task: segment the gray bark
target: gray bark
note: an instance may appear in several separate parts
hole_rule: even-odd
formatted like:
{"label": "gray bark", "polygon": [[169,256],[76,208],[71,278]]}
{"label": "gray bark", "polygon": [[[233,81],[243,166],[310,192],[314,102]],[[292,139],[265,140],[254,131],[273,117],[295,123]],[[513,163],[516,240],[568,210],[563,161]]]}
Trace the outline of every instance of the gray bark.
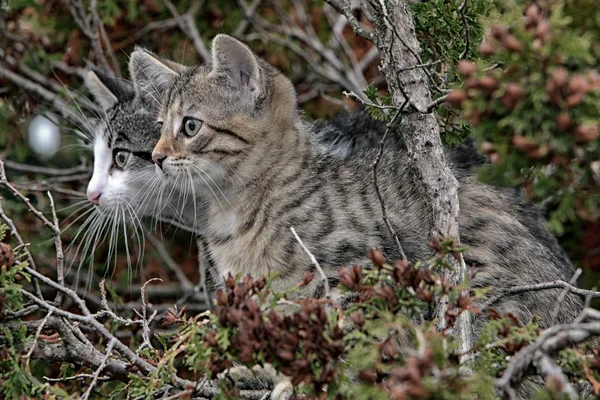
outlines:
{"label": "gray bark", "polygon": [[[346,16],[358,35],[373,41],[379,52],[381,59],[380,71],[385,77],[394,105],[399,107],[408,99],[410,106],[410,111],[403,119],[402,131],[408,151],[408,162],[417,175],[417,180],[422,183],[420,197],[429,202],[433,222],[430,233],[431,237],[454,237],[459,244],[459,229],[458,220],[460,208],[458,198],[459,184],[445,160],[439,127],[434,114],[429,110],[432,101],[427,74],[423,68],[414,68],[415,65],[423,64],[420,58],[421,49],[417,40],[409,0],[361,0],[360,6],[374,25],[374,30],[370,33],[360,26],[350,11],[350,5],[342,0],[325,0],[333,7]],[[458,354],[465,354],[469,351],[473,342],[473,333],[469,313],[465,312],[461,315],[454,328],[454,332],[459,342]],[[464,260],[457,261],[453,258],[449,260],[455,270],[448,276],[454,284],[459,284],[465,279],[466,271]],[[441,322],[441,328],[445,327],[444,315],[447,308],[447,300],[441,299],[437,314]]]}

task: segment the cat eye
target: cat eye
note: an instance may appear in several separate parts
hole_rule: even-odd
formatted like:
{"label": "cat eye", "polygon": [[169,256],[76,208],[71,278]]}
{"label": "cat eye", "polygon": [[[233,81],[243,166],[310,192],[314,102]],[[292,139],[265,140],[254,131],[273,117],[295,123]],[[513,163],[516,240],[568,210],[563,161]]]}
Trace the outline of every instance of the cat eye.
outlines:
{"label": "cat eye", "polygon": [[127,162],[130,156],[130,152],[129,152],[125,150],[121,150],[116,153],[114,157],[114,161],[118,168],[123,168]]}
{"label": "cat eye", "polygon": [[199,131],[202,126],[202,121],[192,118],[187,118],[187,116],[184,120],[183,128],[183,132],[186,136],[191,137],[195,136]]}

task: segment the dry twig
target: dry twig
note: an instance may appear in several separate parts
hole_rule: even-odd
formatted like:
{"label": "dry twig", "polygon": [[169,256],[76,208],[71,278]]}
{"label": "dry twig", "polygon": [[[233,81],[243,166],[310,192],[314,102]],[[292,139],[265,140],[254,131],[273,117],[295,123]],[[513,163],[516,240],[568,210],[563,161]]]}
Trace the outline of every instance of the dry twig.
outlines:
{"label": "dry twig", "polygon": [[301,239],[294,228],[295,227],[290,227],[291,230],[295,238],[301,246],[319,273],[321,277],[324,287],[325,298],[330,299],[330,289],[328,280],[326,275],[324,271],[318,262],[315,257],[306,246]]}

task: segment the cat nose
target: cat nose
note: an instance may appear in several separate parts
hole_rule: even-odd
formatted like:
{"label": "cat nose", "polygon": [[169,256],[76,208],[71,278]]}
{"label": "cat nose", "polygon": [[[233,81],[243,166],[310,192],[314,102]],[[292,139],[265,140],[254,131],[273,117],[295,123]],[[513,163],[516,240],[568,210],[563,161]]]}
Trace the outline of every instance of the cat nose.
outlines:
{"label": "cat nose", "polygon": [[87,198],[92,204],[99,205],[99,200],[101,196],[102,193],[99,191],[88,191],[87,194]]}
{"label": "cat nose", "polygon": [[155,164],[159,166],[162,170],[162,164],[166,157],[164,154],[160,153],[153,153],[152,158]]}

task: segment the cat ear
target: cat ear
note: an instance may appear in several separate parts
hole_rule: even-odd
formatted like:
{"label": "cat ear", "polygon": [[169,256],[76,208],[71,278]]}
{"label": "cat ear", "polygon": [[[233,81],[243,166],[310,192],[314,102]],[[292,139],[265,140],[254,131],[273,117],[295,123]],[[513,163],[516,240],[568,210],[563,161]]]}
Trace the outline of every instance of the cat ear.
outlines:
{"label": "cat ear", "polygon": [[107,75],[90,65],[84,76],[84,84],[94,97],[96,101],[104,110],[108,110],[118,103],[132,100],[135,96],[135,92],[132,84],[120,78]]}
{"label": "cat ear", "polygon": [[164,93],[170,88],[175,81],[186,68],[185,66],[171,61],[165,60],[157,56],[146,50],[136,46],[134,51],[131,56],[129,64],[130,73],[137,95],[146,100],[157,110],[160,105]]}
{"label": "cat ear", "polygon": [[247,45],[230,36],[223,34],[219,34],[213,40],[212,45],[213,71],[220,74],[224,74],[228,76],[235,87],[241,89],[248,88],[252,91],[255,91],[255,95],[259,95],[263,86],[263,81],[262,70],[259,64],[257,56],[253,53]]}

